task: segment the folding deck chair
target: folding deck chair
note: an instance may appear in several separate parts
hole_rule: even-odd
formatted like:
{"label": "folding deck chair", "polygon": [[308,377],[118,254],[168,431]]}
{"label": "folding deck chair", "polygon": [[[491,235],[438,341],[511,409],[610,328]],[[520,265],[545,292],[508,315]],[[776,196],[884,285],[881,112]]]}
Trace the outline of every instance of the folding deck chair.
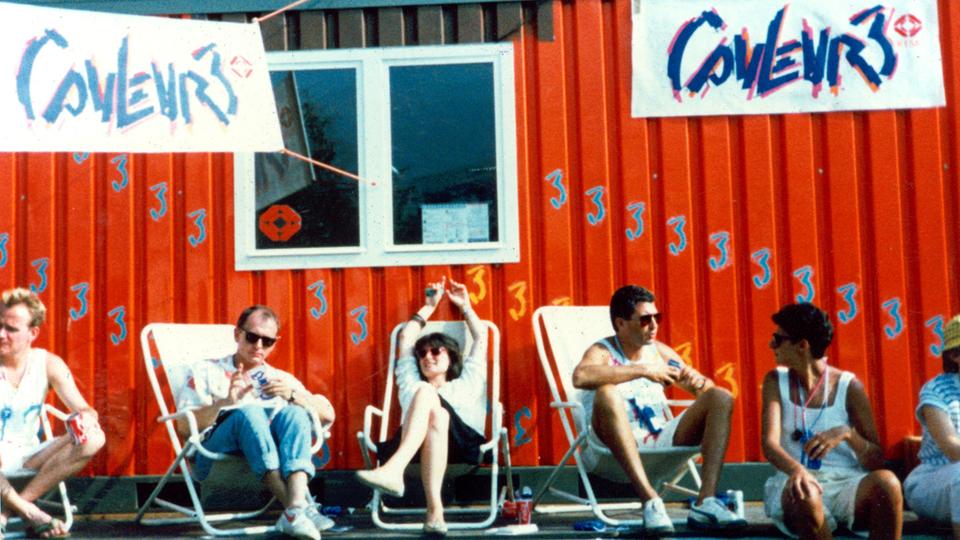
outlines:
{"label": "folding deck chair", "polygon": [[[511,471],[508,436],[502,420],[503,408],[499,400],[500,382],[499,358],[500,336],[497,327],[489,321],[481,321],[488,332],[489,342],[487,390],[489,432],[484,435],[489,437],[480,448],[481,453],[492,451],[491,480],[488,506],[469,508],[450,508],[445,510],[445,514],[482,513],[486,515],[481,521],[447,521],[449,530],[464,529],[482,529],[492,524],[496,518],[499,507],[498,499],[499,443],[503,446],[507,483],[511,481]],[[369,404],[365,409],[363,431],[359,431],[357,435],[365,465],[368,469],[375,467],[375,459],[371,454],[377,451],[373,431],[373,416],[381,417],[376,441],[385,442],[397,428],[390,425],[394,390],[394,370],[397,359],[397,341],[400,331],[407,322],[396,325],[391,334],[389,363],[381,409]],[[370,506],[372,519],[379,528],[390,530],[420,530],[421,523],[388,522],[383,519],[383,514],[406,515],[425,514],[425,508],[395,508],[384,505],[381,492],[375,488]],[[431,321],[421,330],[421,335],[440,331],[458,341],[464,353],[469,350],[472,339],[465,323],[460,321]],[[447,475],[457,475],[458,469],[474,470],[477,466],[452,464],[447,469]],[[410,467],[419,467],[417,463]]]}
{"label": "folding deck chair", "polygon": [[[588,475],[592,473],[604,479],[620,483],[629,483],[628,479],[608,448],[592,443],[588,436],[592,428],[580,400],[581,391],[573,386],[572,375],[584,352],[595,342],[613,334],[608,306],[543,306],[536,310],[532,320],[539,357],[552,395],[551,407],[557,409],[570,447],[543,484],[538,489],[533,501],[534,507],[547,491],[560,498],[575,503],[579,506],[589,506],[597,518],[612,526],[642,524],[642,519],[622,520],[609,517],[604,511],[618,509],[639,508],[639,503],[617,504],[600,504]],[[680,481],[689,474],[698,489],[701,483],[695,462],[700,453],[700,447],[683,447],[640,451],[645,473],[659,494],[668,490],[696,497],[698,491],[679,485]],[[552,482],[572,456],[575,460],[586,498],[553,487]],[[586,463],[580,451],[588,447],[599,458],[596,464]],[[688,400],[669,400],[669,406],[690,406],[693,402]]]}
{"label": "folding deck chair", "polygon": [[[60,510],[64,515],[64,524],[68,530],[73,526],[74,514],[77,510],[70,502],[64,481],[60,481],[55,490],[33,502],[43,509]],[[40,413],[41,427],[44,441],[54,438],[49,417],[50,416],[65,422],[70,415],[48,404],[44,404]],[[38,473],[35,469],[22,468],[14,471],[7,471],[3,474],[15,489],[20,490]],[[7,523],[7,532],[3,533],[3,538],[8,539],[22,538],[26,536],[26,530],[10,530],[11,527],[22,523],[22,519],[16,516],[11,516]],[[54,494],[59,494],[60,502],[53,501],[48,498]]]}
{"label": "folding deck chair", "polygon": [[[273,502],[273,498],[261,508],[251,511],[207,515],[204,511],[201,498],[190,470],[190,458],[200,453],[216,462],[201,487],[228,484],[238,491],[260,493],[264,489],[259,479],[254,476],[242,456],[213,452],[205,448],[191,408],[176,410],[177,396],[184,385],[192,363],[206,359],[223,357],[236,351],[234,325],[151,323],[141,331],[141,344],[147,373],[159,407],[160,415],[157,420],[164,424],[176,456],[154,490],[138,511],[135,521],[148,525],[162,525],[188,523],[199,523],[206,533],[217,536],[248,535],[270,533],[276,528],[272,525],[251,526],[232,528],[215,528],[214,523],[255,518],[265,512]],[[159,498],[161,490],[179,469],[192,503],[192,508]],[[321,426],[318,418],[311,413],[317,436],[311,450],[314,455],[321,449],[324,438],[329,437],[329,426]],[[143,519],[152,505],[184,514],[187,517]],[[176,430],[175,420],[184,417],[189,423],[191,434],[182,445]],[[167,385],[161,384],[161,371]]]}

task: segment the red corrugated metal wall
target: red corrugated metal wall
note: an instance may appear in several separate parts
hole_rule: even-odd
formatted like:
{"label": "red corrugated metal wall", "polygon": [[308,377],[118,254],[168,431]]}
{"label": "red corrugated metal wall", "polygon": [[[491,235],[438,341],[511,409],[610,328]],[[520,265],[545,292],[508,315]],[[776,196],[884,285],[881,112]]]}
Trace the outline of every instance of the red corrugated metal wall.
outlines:
{"label": "red corrugated metal wall", "polygon": [[[159,474],[169,462],[169,447],[157,424],[136,337],[150,321],[227,322],[252,301],[274,305],[285,325],[274,361],[332,399],[340,416],[327,455],[329,468],[357,468],[361,463],[353,434],[361,425],[363,408],[381,394],[390,328],[415,310],[424,282],[445,273],[469,284],[477,296],[477,312],[499,324],[504,336],[504,396],[516,464],[555,463],[563,446],[536,358],[530,316],[536,306],[553,303],[603,304],[618,285],[631,281],[652,287],[668,317],[663,338],[738,397],[729,459],[759,461],[759,381],[774,364],[767,343],[772,329],[768,314],[797,297],[810,298],[833,314],[838,334],[829,355],[836,366],[854,371],[866,382],[885,443],[894,457],[902,436],[918,431],[911,413],[920,384],[938,371],[936,325],[960,309],[957,277],[958,249],[958,64],[960,60],[960,4],[943,0],[939,5],[949,107],[935,110],[651,120],[629,118],[630,8],[628,0],[555,2],[294,13],[263,25],[270,49],[398,45],[511,39],[515,42],[522,257],[520,264],[257,272],[234,272],[231,155],[0,154],[0,287],[33,285],[52,313],[38,343],[66,357],[84,392],[100,411],[110,442],[91,470],[98,475]],[[351,309],[367,306],[368,336],[353,343],[362,330]],[[329,309],[317,318],[310,314],[323,301]]]}

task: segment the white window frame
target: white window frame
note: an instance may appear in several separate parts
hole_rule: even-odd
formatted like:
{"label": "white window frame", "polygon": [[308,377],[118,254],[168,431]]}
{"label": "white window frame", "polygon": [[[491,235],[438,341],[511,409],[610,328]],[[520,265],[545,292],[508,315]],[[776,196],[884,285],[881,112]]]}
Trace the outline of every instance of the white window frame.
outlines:
{"label": "white window frame", "polygon": [[[355,247],[256,249],[254,154],[237,152],[234,157],[235,233],[236,270],[409,266],[517,262],[520,258],[513,43],[480,44],[277,52],[268,53],[268,65],[272,71],[356,68],[358,157],[358,175],[376,182],[375,187],[361,181],[358,194],[360,245]],[[402,245],[393,243],[392,162],[390,115],[389,67],[396,66],[472,63],[492,63],[496,144],[498,242]]]}

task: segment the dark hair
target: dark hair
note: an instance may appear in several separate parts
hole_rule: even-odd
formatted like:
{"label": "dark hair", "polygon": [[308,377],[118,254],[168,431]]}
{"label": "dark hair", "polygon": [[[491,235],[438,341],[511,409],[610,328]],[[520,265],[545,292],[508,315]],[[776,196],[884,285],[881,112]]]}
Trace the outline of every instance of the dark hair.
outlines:
{"label": "dark hair", "polygon": [[634,285],[626,285],[615,291],[611,298],[609,307],[611,324],[616,328],[615,322],[616,318],[621,318],[627,320],[631,318],[636,309],[636,305],[640,303],[651,303],[655,301],[655,297],[652,292],[642,287]]}
{"label": "dark hair", "polygon": [[809,343],[811,354],[814,358],[821,358],[832,341],[834,329],[827,313],[811,303],[787,304],[771,317],[774,322],[787,333],[791,341],[795,343],[805,339]]}
{"label": "dark hair", "polygon": [[954,348],[943,350],[941,353],[943,372],[948,373],[955,373],[960,372],[960,365],[956,362],[960,361],[960,347],[952,347]]}
{"label": "dark hair", "polygon": [[237,321],[237,328],[245,330],[245,325],[249,318],[255,313],[259,312],[264,316],[273,320],[276,324],[278,332],[280,328],[280,322],[278,317],[274,311],[269,307],[264,305],[257,304],[248,307],[241,313]]}
{"label": "dark hair", "polygon": [[[414,354],[419,358],[418,352],[427,348],[442,347],[446,349],[449,359],[449,366],[446,375],[446,380],[451,381],[459,377],[463,368],[463,363],[459,343],[454,339],[442,333],[430,333],[419,338],[414,345]],[[420,376],[422,380],[426,380],[421,371]]]}

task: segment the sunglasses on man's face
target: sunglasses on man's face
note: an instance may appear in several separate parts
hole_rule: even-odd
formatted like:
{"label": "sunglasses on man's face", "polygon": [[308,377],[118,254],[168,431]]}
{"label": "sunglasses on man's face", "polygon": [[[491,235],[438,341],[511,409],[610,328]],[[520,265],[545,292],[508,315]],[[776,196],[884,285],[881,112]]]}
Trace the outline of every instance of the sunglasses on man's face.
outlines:
{"label": "sunglasses on man's face", "polygon": [[416,353],[417,357],[421,359],[426,357],[428,352],[435,357],[440,356],[441,352],[447,350],[443,347],[431,347],[429,348],[425,348],[417,350]]}
{"label": "sunglasses on man's face", "polygon": [[793,338],[790,336],[776,332],[772,334],[773,343],[773,347],[776,348],[780,347],[784,342],[788,340],[792,342]]}
{"label": "sunglasses on man's face", "polygon": [[246,342],[252,345],[256,345],[258,341],[261,341],[264,348],[269,348],[273,346],[279,338],[277,337],[270,337],[264,336],[254,333],[242,328],[240,328],[244,335]]}
{"label": "sunglasses on man's face", "polygon": [[664,315],[661,311],[658,313],[641,315],[633,320],[639,322],[642,327],[646,327],[650,325],[652,321],[656,321],[658,325],[659,325]]}

